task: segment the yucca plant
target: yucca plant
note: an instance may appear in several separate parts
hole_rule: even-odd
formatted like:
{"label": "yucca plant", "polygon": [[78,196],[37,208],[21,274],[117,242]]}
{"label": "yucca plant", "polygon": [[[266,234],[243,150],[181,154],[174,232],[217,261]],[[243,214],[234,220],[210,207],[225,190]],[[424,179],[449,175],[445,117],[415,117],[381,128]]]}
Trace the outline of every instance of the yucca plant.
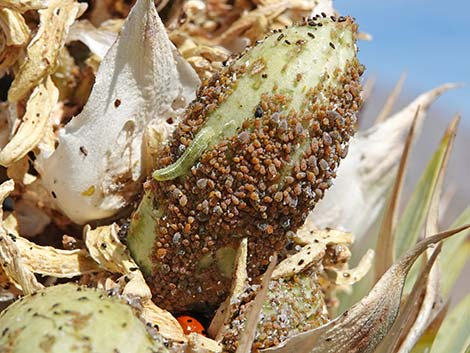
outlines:
{"label": "yucca plant", "polygon": [[[362,100],[367,102],[367,89],[361,90],[362,65],[356,60],[357,41],[366,38],[351,18],[336,13],[329,1],[161,1],[139,0],[135,2],[97,0],[82,4],[74,0],[4,0],[0,2],[0,73],[5,92],[0,112],[0,162],[2,166],[0,244],[0,307],[9,307],[0,314],[0,352],[61,351],[65,348],[127,353],[140,348],[127,344],[139,335],[148,351],[204,352],[465,352],[469,343],[465,318],[470,317],[468,297],[449,310],[449,294],[468,257],[470,211],[466,208],[447,232],[439,229],[439,208],[445,171],[460,117],[453,118],[401,214],[399,208],[409,154],[431,102],[454,85],[447,84],[421,95],[397,114],[389,115],[396,94],[392,94],[373,127],[356,133]],[[131,320],[118,331],[113,314],[100,317],[115,301]],[[116,339],[101,340],[109,320]],[[62,282],[77,282],[98,290],[82,289]],[[70,308],[54,317],[58,302]],[[96,331],[87,324],[96,317]]]}

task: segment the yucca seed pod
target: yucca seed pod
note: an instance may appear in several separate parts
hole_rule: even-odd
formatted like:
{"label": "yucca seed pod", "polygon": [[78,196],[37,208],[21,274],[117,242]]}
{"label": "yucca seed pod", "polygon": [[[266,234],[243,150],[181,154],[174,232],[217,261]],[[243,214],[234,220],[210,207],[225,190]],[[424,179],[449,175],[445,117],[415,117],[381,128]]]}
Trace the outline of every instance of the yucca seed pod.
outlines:
{"label": "yucca seed pod", "polygon": [[0,353],[27,353],[36,352],[59,353],[69,352],[84,353],[89,352],[112,353],[169,353],[161,337],[155,332],[150,332],[146,326],[136,314],[135,309],[115,297],[108,296],[106,292],[70,284],[63,284],[50,287],[20,299],[0,313]]}
{"label": "yucca seed pod", "polygon": [[287,243],[286,233],[297,229],[331,183],[340,159],[347,154],[347,143],[354,132],[355,116],[360,104],[360,79],[363,69],[356,59],[355,35],[357,27],[351,18],[316,18],[303,24],[277,31],[246,52],[222,71],[203,83],[168,145],[151,180],[145,184],[145,195],[140,206],[132,217],[128,238],[128,244],[132,254],[146,276],[157,304],[167,309],[178,311],[218,305],[225,297],[230,285],[234,256],[241,239],[249,238],[249,274],[254,279],[263,272],[273,252],[281,252]]}
{"label": "yucca seed pod", "polygon": [[[324,295],[318,282],[317,274],[318,268],[312,268],[287,278],[279,278],[270,281],[266,298],[261,311],[253,346],[253,352],[275,346],[294,335],[320,326],[328,321],[328,314],[324,299]],[[231,304],[238,306],[239,310],[235,311],[236,315],[230,320],[230,324],[225,329],[221,340],[225,352],[232,353],[237,350],[240,336],[245,330],[245,324],[252,301],[258,292],[259,285],[247,286],[239,298],[239,303]]]}

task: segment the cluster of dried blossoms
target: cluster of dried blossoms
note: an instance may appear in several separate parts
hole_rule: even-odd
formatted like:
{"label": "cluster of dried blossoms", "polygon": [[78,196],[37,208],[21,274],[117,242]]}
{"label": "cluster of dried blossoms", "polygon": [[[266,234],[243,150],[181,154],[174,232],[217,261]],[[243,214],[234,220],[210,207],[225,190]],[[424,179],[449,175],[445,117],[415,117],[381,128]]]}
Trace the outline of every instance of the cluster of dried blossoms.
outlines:
{"label": "cluster of dried blossoms", "polygon": [[[348,269],[350,233],[318,230],[330,215],[316,215],[292,236],[293,253],[275,267],[270,266],[261,283],[251,283],[246,272],[248,244],[241,242],[235,258],[235,273],[229,296],[216,312],[209,329],[211,339],[195,334],[185,335],[174,317],[154,304],[143,275],[122,242],[127,226],[105,221],[108,217],[132,205],[144,179],[155,166],[154,160],[175,128],[201,80],[207,79],[220,70],[229,59],[268,34],[319,13],[334,14],[330,1],[297,0],[183,1],[159,1],[153,6],[150,1],[139,1],[127,21],[133,2],[98,0],[83,3],[72,0],[0,0],[0,88],[3,100],[0,104],[0,163],[3,167],[0,200],[4,201],[0,229],[0,301],[6,304],[24,294],[30,294],[67,279],[123,295],[136,301],[141,316],[150,326],[159,328],[159,333],[173,351],[245,351],[275,347],[284,352],[279,344],[294,335],[293,347],[300,344],[315,352],[332,351],[345,352],[368,342],[380,342],[396,316],[400,290],[411,261],[425,248],[421,246],[393,268],[396,277],[385,276],[377,290],[346,315],[330,321],[338,304],[337,291],[348,288],[365,275],[372,263],[372,252],[367,253],[356,269]],[[387,151],[388,159],[381,160],[384,155],[356,163],[356,170],[368,170],[373,164],[378,179],[398,163],[402,143],[417,107],[421,106],[419,121],[427,107],[447,86],[420,97],[409,107],[392,118],[395,140],[383,141],[383,147],[373,148],[365,135],[357,138],[373,151]],[[361,329],[352,324],[357,318],[367,320],[368,339],[362,340]],[[309,343],[321,339],[314,349],[301,340],[303,331],[311,332]],[[375,201],[373,212],[363,212],[371,223],[380,203]],[[346,202],[336,201],[335,207],[344,207],[354,208]],[[78,226],[96,220],[102,226]],[[371,307],[385,307],[374,316]],[[301,301],[306,287],[311,295]],[[351,147],[351,160],[359,154]],[[337,221],[333,226],[350,227]],[[332,197],[341,198],[331,189]],[[381,133],[388,131],[385,123]],[[436,241],[449,234],[431,239]]]}

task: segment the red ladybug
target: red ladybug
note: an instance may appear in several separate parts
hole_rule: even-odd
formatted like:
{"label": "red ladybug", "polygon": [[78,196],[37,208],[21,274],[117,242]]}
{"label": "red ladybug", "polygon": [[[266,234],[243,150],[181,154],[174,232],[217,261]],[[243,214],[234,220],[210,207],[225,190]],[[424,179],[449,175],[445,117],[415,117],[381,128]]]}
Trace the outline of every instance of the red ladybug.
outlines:
{"label": "red ladybug", "polygon": [[183,329],[184,333],[185,334],[189,334],[193,332],[195,332],[204,336],[206,336],[205,334],[205,330],[201,323],[197,320],[195,318],[188,316],[178,316],[177,320]]}

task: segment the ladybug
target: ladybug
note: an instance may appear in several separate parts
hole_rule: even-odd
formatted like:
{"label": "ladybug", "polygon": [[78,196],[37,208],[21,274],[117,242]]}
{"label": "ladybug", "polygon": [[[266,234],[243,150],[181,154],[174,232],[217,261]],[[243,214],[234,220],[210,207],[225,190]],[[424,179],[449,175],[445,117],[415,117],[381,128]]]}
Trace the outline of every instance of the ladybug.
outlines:
{"label": "ladybug", "polygon": [[203,326],[199,321],[194,318],[190,316],[178,316],[177,320],[183,329],[184,334],[189,334],[193,332],[206,336],[204,327]]}

